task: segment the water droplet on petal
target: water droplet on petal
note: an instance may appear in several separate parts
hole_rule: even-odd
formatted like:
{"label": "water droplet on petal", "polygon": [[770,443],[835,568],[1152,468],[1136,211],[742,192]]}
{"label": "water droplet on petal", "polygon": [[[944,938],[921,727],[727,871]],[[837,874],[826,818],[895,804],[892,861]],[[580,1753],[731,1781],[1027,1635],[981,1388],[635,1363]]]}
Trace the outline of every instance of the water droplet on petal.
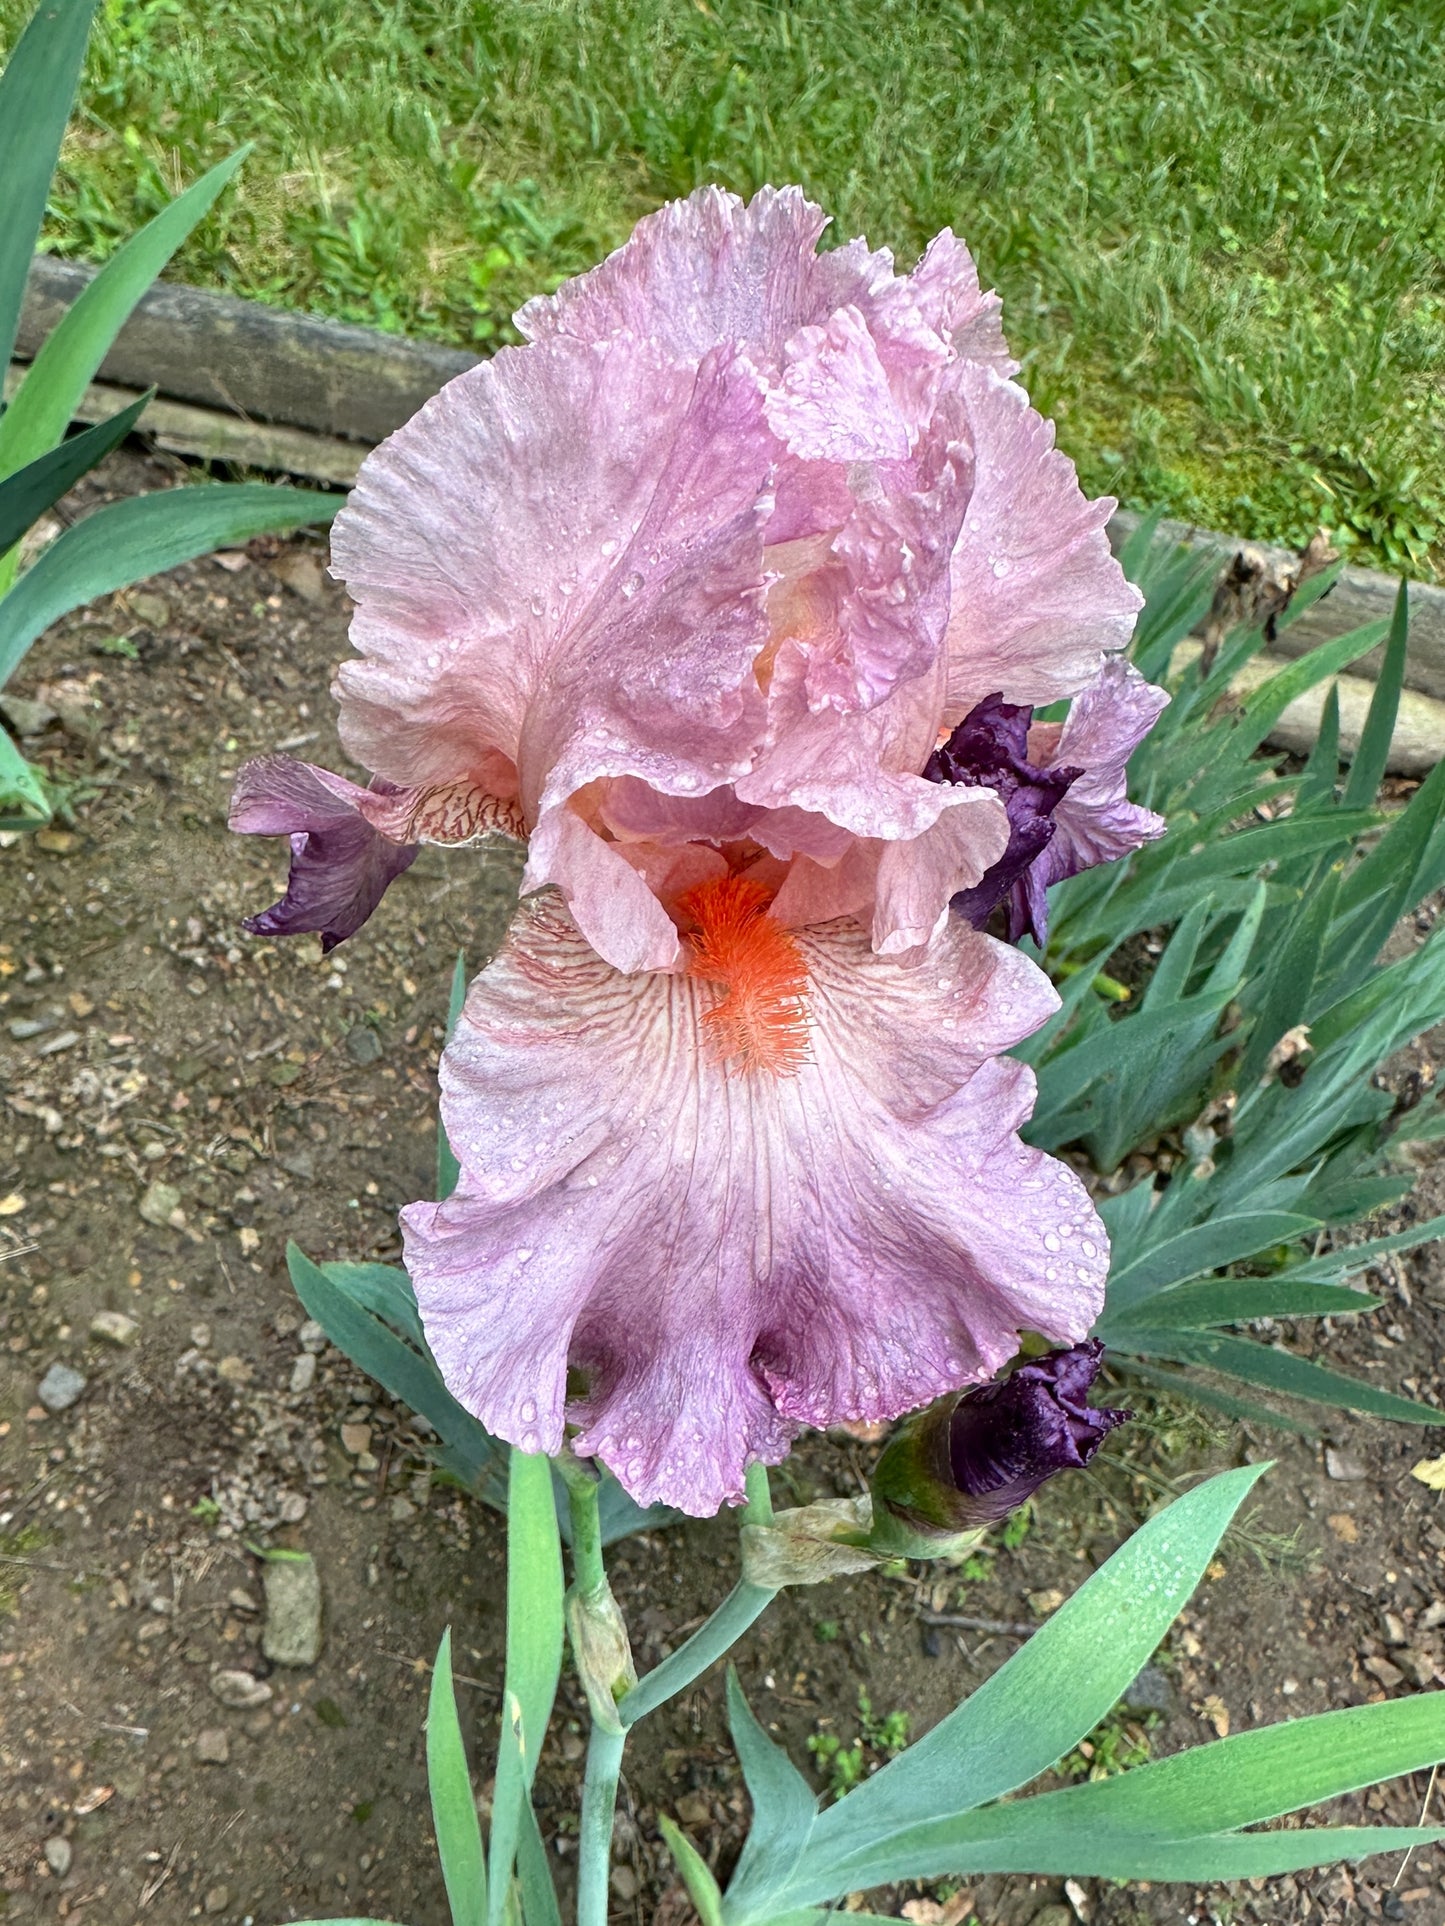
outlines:
{"label": "water droplet on petal", "polygon": [[1007,560],[999,557],[991,561],[992,574],[997,578],[1003,578],[1008,574],[1010,565]]}
{"label": "water droplet on petal", "polygon": [[631,599],[643,587],[643,577],[640,572],[634,571],[623,580],[620,586],[620,592],[626,598]]}
{"label": "water droplet on petal", "polygon": [[1043,1239],[1044,1248],[1051,1253],[1057,1253],[1060,1249],[1060,1240],[1057,1234],[1051,1231],[1046,1233]]}
{"label": "water droplet on petal", "polygon": [[537,1417],[537,1405],[533,1399],[528,1398],[521,1405],[519,1411],[520,1418],[524,1424],[533,1424]]}

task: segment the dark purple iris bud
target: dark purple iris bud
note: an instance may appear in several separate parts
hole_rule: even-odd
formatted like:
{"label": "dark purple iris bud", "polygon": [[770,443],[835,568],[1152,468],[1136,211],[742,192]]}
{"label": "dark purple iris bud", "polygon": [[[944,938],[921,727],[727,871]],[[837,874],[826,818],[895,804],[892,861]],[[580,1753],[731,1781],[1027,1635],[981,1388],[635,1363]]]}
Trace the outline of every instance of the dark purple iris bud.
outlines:
{"label": "dark purple iris bud", "polygon": [[1127,1410],[1092,1407],[1086,1400],[1099,1372],[1104,1346],[1097,1338],[1066,1350],[1055,1351],[1017,1367],[1008,1378],[963,1393],[948,1425],[951,1475],[960,1493],[994,1519],[1002,1518],[1023,1504],[1043,1482],[1059,1472],[1086,1466],[1110,1431],[1133,1415]]}
{"label": "dark purple iris bud", "polygon": [[995,910],[1009,898],[1008,936],[1013,941],[1030,929],[1042,946],[1043,932],[1033,926],[1029,894],[1020,885],[1055,836],[1054,811],[1083,769],[1074,767],[1039,768],[1028,760],[1028,738],[1032,717],[1031,706],[1006,703],[1000,695],[991,695],[975,706],[928,762],[923,773],[928,780],[994,788],[1004,802],[1011,832],[1004,854],[975,885],[954,895],[950,907],[976,928],[983,928]]}
{"label": "dark purple iris bud", "polygon": [[1086,1400],[1099,1372],[1104,1346],[1096,1339],[1019,1364],[1009,1376],[941,1400],[904,1423],[879,1459],[872,1482],[876,1524],[884,1516],[903,1534],[919,1540],[950,1537],[998,1523],[1018,1508],[1051,1476],[1087,1465],[1107,1435],[1133,1414],[1124,1410],[1092,1407]]}
{"label": "dark purple iris bud", "polygon": [[286,894],[270,909],[244,920],[243,927],[253,935],[286,935],[319,931],[325,954],[363,925],[389,886],[414,861],[419,845],[396,842],[379,833],[359,808],[357,800],[402,793],[381,782],[368,791],[335,774],[283,756],[267,756],[246,763],[238,774],[230,812],[230,828],[241,833],[288,836],[292,852]]}

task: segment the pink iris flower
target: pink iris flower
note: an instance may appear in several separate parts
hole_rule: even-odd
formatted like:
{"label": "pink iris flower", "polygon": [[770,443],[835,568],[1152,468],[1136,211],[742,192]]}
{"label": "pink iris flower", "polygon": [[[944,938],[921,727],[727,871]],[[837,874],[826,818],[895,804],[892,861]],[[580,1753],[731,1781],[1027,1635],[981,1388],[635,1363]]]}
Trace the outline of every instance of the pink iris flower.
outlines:
{"label": "pink iris flower", "polygon": [[[1010,810],[987,780],[925,777],[933,753],[981,702],[1039,706],[1086,691],[1129,637],[1140,600],[1112,558],[1103,528],[1114,503],[1090,501],[1016,382],[993,297],[947,230],[907,276],[861,241],[819,254],[825,217],[794,188],[737,198],[710,187],[645,219],[616,255],[517,316],[527,341],[454,381],[368,459],[332,537],[335,566],[355,601],[355,655],[337,675],[342,737],[372,786],[266,757],[240,774],[234,826],[293,837],[291,888],[253,927],[351,933],[419,841],[465,844],[502,831],[527,841],[523,903],[499,954],[474,982],[441,1069],[443,1119],[462,1174],[453,1197],[404,1210],[406,1254],[431,1348],[454,1394],[490,1429],[523,1449],[595,1454],[637,1499],[706,1514],[740,1495],[747,1464],[781,1460],[800,1426],[887,1418],[996,1373],[1027,1328],[1068,1344],[1083,1338],[1101,1307],[1107,1239],[1078,1177],[1018,1139],[1034,1098],[1032,1072],[1003,1054],[1058,1007],[1042,971],[950,910],[1009,850]],[[1119,756],[1089,742],[1115,847],[1131,847]],[[1087,846],[1090,786],[1077,782],[1069,848]],[[1068,728],[1029,753],[1073,755]]]}

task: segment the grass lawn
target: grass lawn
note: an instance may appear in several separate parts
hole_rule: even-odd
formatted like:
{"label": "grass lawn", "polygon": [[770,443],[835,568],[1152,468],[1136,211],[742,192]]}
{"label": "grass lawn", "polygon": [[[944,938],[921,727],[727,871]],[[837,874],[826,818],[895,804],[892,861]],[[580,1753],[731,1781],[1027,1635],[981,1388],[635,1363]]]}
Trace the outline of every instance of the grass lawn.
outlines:
{"label": "grass lawn", "polygon": [[[932,231],[951,222],[1005,298],[1005,322],[1028,381],[1093,490],[1257,537],[1301,540],[1322,521],[1374,563],[1445,576],[1445,5],[1310,0],[576,0],[102,0],[79,121],[65,151],[47,245],[100,258],[183,182],[245,139],[257,143],[238,187],[180,260],[180,275],[275,302],[484,347],[512,339],[508,316],[523,297],[596,260],[656,203],[713,179],[746,194],[765,181],[797,180],[834,213],[838,238],[862,231],[909,262]],[[0,0],[0,34],[12,37],[31,0]]]}

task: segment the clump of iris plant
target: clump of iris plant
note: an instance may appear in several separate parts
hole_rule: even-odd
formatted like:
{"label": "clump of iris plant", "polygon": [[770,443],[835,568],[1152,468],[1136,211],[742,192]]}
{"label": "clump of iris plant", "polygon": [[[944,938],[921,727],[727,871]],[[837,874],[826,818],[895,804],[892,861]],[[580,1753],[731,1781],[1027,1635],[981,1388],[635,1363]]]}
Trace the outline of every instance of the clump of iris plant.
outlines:
{"label": "clump of iris plant", "polygon": [[[289,890],[252,928],[349,937],[423,842],[464,847],[501,833],[527,843],[522,905],[499,954],[474,982],[441,1066],[443,1119],[462,1174],[453,1197],[404,1210],[405,1252],[430,1346],[453,1392],[489,1429],[522,1449],[599,1458],[635,1498],[703,1515],[741,1496],[747,1465],[780,1461],[800,1426],[888,1419],[994,1376],[1029,1329],[1066,1346],[1083,1339],[1101,1307],[1108,1240],[1079,1178],[1017,1136],[1035,1098],[1032,1072],[1004,1054],[1058,1007],[1043,971],[979,927],[1002,905],[1010,933],[1043,932],[1048,881],[1136,846],[1161,826],[1124,799],[1123,764],[1164,700],[1119,660],[1141,600],[1109,553],[1107,500],[1090,502],[1014,375],[994,297],[946,229],[907,276],[861,241],[819,254],[825,218],[793,188],[741,200],[710,187],[643,220],[623,249],[517,317],[527,341],[454,381],[368,459],[334,533],[334,564],[355,602],[354,655],[336,677],[342,738],[370,785],[271,756],[240,772],[233,826],[292,837]],[[1068,698],[1067,722],[1033,722],[1033,710]]]}

